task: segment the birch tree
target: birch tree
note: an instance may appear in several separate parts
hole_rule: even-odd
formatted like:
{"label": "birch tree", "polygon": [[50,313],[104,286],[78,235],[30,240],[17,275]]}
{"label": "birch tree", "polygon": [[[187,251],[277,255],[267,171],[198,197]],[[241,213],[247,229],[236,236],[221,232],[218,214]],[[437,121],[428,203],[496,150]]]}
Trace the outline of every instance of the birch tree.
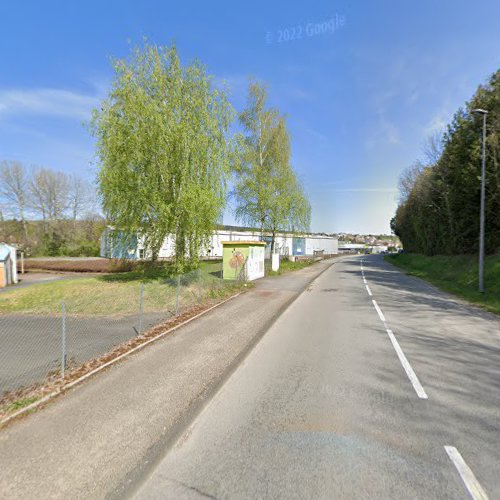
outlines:
{"label": "birch tree", "polygon": [[234,148],[227,132],[233,117],[233,111],[223,90],[214,87],[212,80],[198,60],[183,68],[175,47],[146,46],[134,50],[129,60],[118,60],[114,62],[115,77],[109,95],[99,110],[94,111],[92,129],[97,139],[97,151],[100,161],[98,177],[99,191],[107,218],[118,229],[142,236],[149,251],[155,261],[167,234],[175,234],[177,266],[182,269],[188,260],[196,261],[201,249],[206,245],[223,212],[226,196],[226,187]]}
{"label": "birch tree", "polygon": [[235,212],[237,219],[246,224],[259,226],[261,233],[270,231],[272,238],[272,250],[275,251],[275,237],[277,232],[286,230],[297,231],[307,231],[310,223],[310,205],[290,163],[290,138],[287,130],[285,118],[275,109],[266,107],[267,93],[266,87],[256,82],[250,82],[247,108],[238,116],[246,134],[239,137],[240,162],[235,170],[236,178],[234,193],[236,204]]}
{"label": "birch tree", "polygon": [[73,174],[68,179],[69,189],[67,199],[67,203],[69,214],[73,222],[73,226],[76,230],[76,224],[77,218],[82,216],[91,204],[91,195],[89,183],[77,175]]}
{"label": "birch tree", "polygon": [[29,193],[28,188],[28,176],[25,168],[19,161],[3,161],[0,166],[0,193],[2,197],[7,203],[7,211],[18,217],[22,224],[24,236],[27,239],[27,230],[26,213],[28,202]]}
{"label": "birch tree", "polygon": [[44,222],[50,221],[52,222],[62,220],[68,207],[68,196],[70,188],[69,177],[63,172],[56,171],[46,168],[38,168],[33,173],[30,182],[31,201],[32,207],[42,218]]}

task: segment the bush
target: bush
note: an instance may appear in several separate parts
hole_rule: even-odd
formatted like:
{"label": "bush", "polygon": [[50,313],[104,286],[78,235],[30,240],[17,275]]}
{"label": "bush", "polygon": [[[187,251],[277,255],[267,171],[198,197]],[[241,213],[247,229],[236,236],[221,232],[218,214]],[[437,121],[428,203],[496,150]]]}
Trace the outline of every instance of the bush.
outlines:
{"label": "bush", "polygon": [[66,248],[64,251],[64,255],[71,257],[98,257],[100,253],[100,248],[99,244],[92,242],[80,242],[77,246]]}
{"label": "bush", "polygon": [[137,263],[133,261],[114,259],[70,260],[55,260],[25,260],[25,270],[39,270],[69,272],[74,272],[109,273],[115,273],[128,272],[133,270]]}

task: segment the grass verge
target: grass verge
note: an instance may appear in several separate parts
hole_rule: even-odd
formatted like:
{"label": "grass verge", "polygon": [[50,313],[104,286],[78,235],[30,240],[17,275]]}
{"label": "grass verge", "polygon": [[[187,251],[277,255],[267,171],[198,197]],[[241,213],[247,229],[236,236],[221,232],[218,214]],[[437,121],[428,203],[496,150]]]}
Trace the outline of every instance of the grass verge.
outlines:
{"label": "grass verge", "polygon": [[7,414],[21,409],[33,403],[39,399],[38,395],[28,398],[18,399],[12,402],[8,403],[3,406],[0,406],[0,414]]}
{"label": "grass verge", "polygon": [[288,272],[293,271],[299,270],[309,266],[317,262],[313,259],[306,259],[292,262],[292,261],[286,259],[282,259],[280,263],[279,271],[272,271],[270,268],[268,274],[270,276],[278,276]]}
{"label": "grass verge", "polygon": [[[23,288],[13,288],[3,292],[0,296],[0,314],[16,313],[23,314],[59,314],[63,300],[68,313],[80,315],[103,315],[107,316],[133,314],[138,313],[142,284],[143,286],[143,313],[175,310],[177,287],[177,278],[170,265],[156,265],[158,266],[138,268],[128,272],[83,278],[65,279],[36,284]],[[201,262],[200,269],[180,275],[180,286],[179,303],[181,307],[191,306],[199,302],[200,298],[220,299],[234,292],[242,284],[220,280],[221,263],[216,261]]]}
{"label": "grass verge", "polygon": [[478,292],[478,259],[476,255],[445,256],[426,256],[418,254],[403,253],[395,255],[386,255],[385,260],[404,270],[409,274],[426,280],[444,290],[495,313],[500,315],[500,255],[487,256],[485,260],[485,294]]}

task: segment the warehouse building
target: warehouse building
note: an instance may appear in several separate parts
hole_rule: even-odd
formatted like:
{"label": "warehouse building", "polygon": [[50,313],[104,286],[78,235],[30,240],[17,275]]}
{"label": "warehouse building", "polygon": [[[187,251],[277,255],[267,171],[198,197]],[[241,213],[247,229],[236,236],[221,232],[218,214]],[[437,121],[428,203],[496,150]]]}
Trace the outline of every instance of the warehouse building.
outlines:
{"label": "warehouse building", "polygon": [[[276,250],[281,256],[288,257],[295,256],[336,255],[338,251],[338,240],[336,236],[322,233],[295,234],[290,232],[276,234],[275,241]],[[130,259],[143,259],[150,258],[140,237],[109,228],[101,235],[101,256],[109,258]],[[263,241],[267,243],[265,250],[266,259],[270,259],[272,236],[268,233],[262,234],[259,230],[234,226],[221,226],[214,233],[207,248],[203,252],[199,257],[206,258],[222,258],[223,252],[222,242],[231,241]],[[159,252],[159,259],[169,259],[175,255],[175,236],[169,235],[165,240]]]}

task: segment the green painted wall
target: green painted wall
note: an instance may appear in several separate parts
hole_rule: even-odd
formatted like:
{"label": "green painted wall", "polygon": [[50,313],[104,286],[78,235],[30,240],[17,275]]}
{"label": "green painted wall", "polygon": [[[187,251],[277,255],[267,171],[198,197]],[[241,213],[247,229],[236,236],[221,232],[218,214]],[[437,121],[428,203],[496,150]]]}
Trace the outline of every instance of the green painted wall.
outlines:
{"label": "green painted wall", "polygon": [[235,240],[234,244],[223,246],[223,278],[229,280],[233,280],[237,279],[244,263],[249,255],[249,244],[239,244]]}

